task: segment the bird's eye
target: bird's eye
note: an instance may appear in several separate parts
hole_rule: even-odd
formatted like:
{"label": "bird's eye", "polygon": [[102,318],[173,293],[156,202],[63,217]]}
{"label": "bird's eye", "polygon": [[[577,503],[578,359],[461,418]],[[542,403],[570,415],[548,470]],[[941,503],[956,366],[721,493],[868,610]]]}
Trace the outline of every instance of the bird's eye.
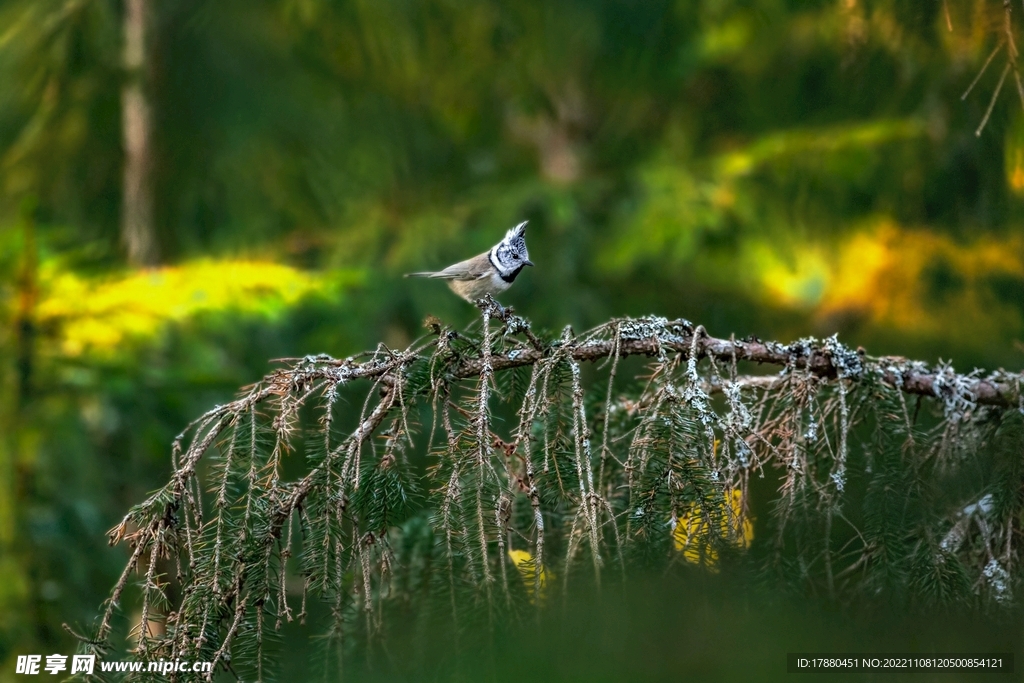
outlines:
{"label": "bird's eye", "polygon": [[513,253],[513,259],[516,260],[520,260],[520,255],[517,253]]}

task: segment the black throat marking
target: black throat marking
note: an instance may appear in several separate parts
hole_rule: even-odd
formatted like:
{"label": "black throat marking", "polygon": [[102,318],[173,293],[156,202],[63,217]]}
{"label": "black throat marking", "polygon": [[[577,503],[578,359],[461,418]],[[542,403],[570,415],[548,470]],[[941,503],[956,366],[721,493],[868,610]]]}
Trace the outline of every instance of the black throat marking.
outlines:
{"label": "black throat marking", "polygon": [[502,280],[507,283],[513,283],[519,273],[523,270],[524,266],[520,265],[519,267],[514,270],[511,274],[507,275],[503,274],[499,271],[499,275]]}
{"label": "black throat marking", "polygon": [[525,266],[522,264],[509,274],[507,275],[503,273],[494,259],[494,248],[488,253],[488,259],[491,264],[499,275],[500,279],[509,284],[513,283],[516,278]]}

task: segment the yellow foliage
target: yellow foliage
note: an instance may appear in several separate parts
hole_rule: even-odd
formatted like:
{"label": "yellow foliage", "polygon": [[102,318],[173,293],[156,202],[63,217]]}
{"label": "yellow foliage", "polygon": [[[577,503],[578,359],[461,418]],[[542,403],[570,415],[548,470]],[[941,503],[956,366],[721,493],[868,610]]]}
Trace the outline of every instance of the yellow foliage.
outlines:
{"label": "yellow foliage", "polygon": [[767,301],[776,305],[809,311],[818,319],[820,328],[835,329],[837,319],[855,318],[880,329],[925,336],[955,336],[969,333],[979,338],[1004,338],[1017,333],[1024,321],[1014,303],[999,299],[991,284],[1001,278],[1009,282],[1024,280],[1024,236],[982,237],[963,243],[932,231],[904,229],[888,218],[876,218],[832,249],[816,243],[797,243],[785,246],[760,241],[746,245],[745,266]]}
{"label": "yellow foliage", "polygon": [[540,567],[539,578],[537,574],[537,566],[531,553],[524,550],[508,550],[508,556],[516,568],[523,580],[528,594],[532,601],[539,582],[540,598],[543,602],[545,590],[549,577],[549,573],[544,567]]}
{"label": "yellow foliage", "polygon": [[[689,563],[700,564],[712,568],[717,564],[718,558],[717,552],[712,543],[715,537],[730,541],[735,548],[748,548],[754,537],[753,523],[743,514],[742,505],[743,494],[738,488],[723,495],[721,510],[713,511],[712,520],[695,504],[678,517],[672,533],[675,548]],[[717,534],[711,534],[714,517],[718,519],[718,527]]]}
{"label": "yellow foliage", "polygon": [[1024,148],[1020,147],[1013,148],[1012,162],[1008,168],[1008,178],[1009,184],[1014,193],[1019,195],[1024,193]]}
{"label": "yellow foliage", "polygon": [[326,278],[276,263],[242,260],[203,260],[187,264],[134,272],[115,279],[92,279],[48,265],[40,274],[42,295],[36,318],[43,329],[56,329],[59,354],[75,357],[85,353],[110,354],[127,342],[155,335],[169,322],[180,321],[204,312],[229,310],[272,316],[307,295],[328,290],[331,284]]}
{"label": "yellow foliage", "polygon": [[[867,318],[874,324],[908,332],[937,334],[969,324],[977,331],[1001,323],[1002,312],[990,298],[984,281],[993,276],[1024,277],[1024,240],[1018,237],[1006,239],[984,237],[967,244],[960,244],[946,236],[924,231],[901,230],[893,221],[883,219],[869,230],[852,236],[839,252],[833,264],[831,276],[817,311],[819,317],[854,313]],[[929,282],[925,276],[929,269],[942,266],[960,283],[939,302],[929,302]]]}
{"label": "yellow foliage", "polygon": [[[598,255],[598,266],[614,270],[629,268],[638,259],[670,259],[685,261],[695,257],[705,235],[721,231],[736,216],[760,210],[759,201],[744,182],[759,170],[792,164],[819,163],[856,151],[869,150],[922,137],[926,134],[926,123],[917,117],[842,124],[820,128],[787,130],[763,136],[740,148],[721,153],[712,158],[707,172],[699,172],[704,165],[666,153],[641,168],[638,180],[646,195],[635,220]],[[816,274],[825,267],[819,258],[815,264],[796,262],[796,272],[789,283],[777,288],[784,302],[802,306],[815,303],[813,286],[807,292],[808,267]],[[779,263],[786,256],[775,241],[760,243],[755,235],[744,240],[769,251],[774,268],[770,276],[782,275],[787,266]],[[720,35],[729,40],[742,40],[742,29],[735,27]],[[744,280],[749,269],[741,262],[739,273]]]}
{"label": "yellow foliage", "polygon": [[1004,143],[1004,167],[1006,171],[1006,180],[1012,192],[1019,196],[1024,195],[1024,117],[1017,115],[1007,128]]}
{"label": "yellow foliage", "polygon": [[869,148],[896,141],[911,139],[921,136],[925,131],[924,122],[918,119],[908,118],[844,124],[817,129],[800,129],[775,133],[764,136],[743,149],[721,155],[715,160],[718,181],[725,182],[746,175],[768,163],[776,162],[788,158],[797,158],[812,154],[828,154],[853,149]]}
{"label": "yellow foliage", "polygon": [[782,257],[777,251],[775,246],[765,243],[755,243],[749,247],[749,260],[752,261],[753,271],[758,273],[762,289],[771,301],[788,307],[799,308],[811,307],[819,302],[830,278],[830,265],[823,249],[813,246],[798,249],[787,259]]}

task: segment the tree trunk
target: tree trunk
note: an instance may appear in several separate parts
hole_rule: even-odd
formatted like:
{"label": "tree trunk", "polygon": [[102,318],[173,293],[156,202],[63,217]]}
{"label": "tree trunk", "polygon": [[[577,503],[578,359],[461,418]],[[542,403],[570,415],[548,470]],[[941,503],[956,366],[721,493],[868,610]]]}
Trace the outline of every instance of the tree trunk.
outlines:
{"label": "tree trunk", "polygon": [[124,25],[124,62],[126,77],[122,92],[122,119],[124,154],[124,170],[121,227],[121,238],[131,264],[137,266],[153,265],[158,261],[159,255],[153,220],[152,161],[151,135],[152,119],[145,86],[148,69],[145,41],[147,22],[147,0],[125,0]]}

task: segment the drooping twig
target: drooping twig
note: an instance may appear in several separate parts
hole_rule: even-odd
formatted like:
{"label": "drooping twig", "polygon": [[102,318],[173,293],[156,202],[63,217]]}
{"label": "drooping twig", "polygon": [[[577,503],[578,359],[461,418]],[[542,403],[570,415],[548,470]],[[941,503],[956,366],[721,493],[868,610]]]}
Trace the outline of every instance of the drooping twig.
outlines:
{"label": "drooping twig", "polygon": [[962,95],[961,100],[965,100],[984,74],[990,64],[1004,44],[1004,40],[1000,40],[995,47],[986,60],[976,76]]}

